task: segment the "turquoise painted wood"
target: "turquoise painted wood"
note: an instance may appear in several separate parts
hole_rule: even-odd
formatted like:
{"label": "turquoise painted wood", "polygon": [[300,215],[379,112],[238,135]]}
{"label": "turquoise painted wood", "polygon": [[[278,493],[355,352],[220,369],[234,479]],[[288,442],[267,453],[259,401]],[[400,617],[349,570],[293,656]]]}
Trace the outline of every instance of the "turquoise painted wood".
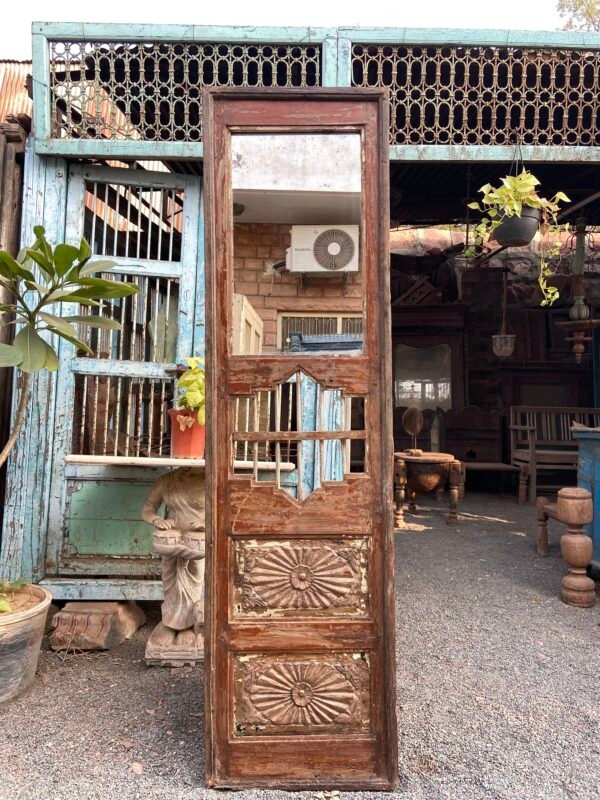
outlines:
{"label": "turquoise painted wood", "polygon": [[98,578],[70,577],[68,578],[49,578],[39,581],[41,585],[48,589],[56,600],[109,600],[113,601],[128,600],[162,601],[163,597],[161,580],[138,580],[114,578],[106,579]]}
{"label": "turquoise painted wood", "polygon": [[[203,146],[201,142],[163,142],[83,139],[73,140],[52,138],[50,124],[48,45],[48,39],[139,41],[145,40],[214,42],[277,43],[312,43],[320,45],[322,50],[322,68],[321,81],[323,86],[351,86],[351,52],[353,43],[375,44],[474,45],[501,47],[560,48],[600,50],[600,33],[555,31],[514,31],[485,29],[473,30],[457,29],[340,27],[336,28],[288,27],[210,26],[62,23],[36,23],[32,25],[33,39],[34,115],[35,146],[37,154],[89,158],[123,157],[145,159],[203,159]],[[390,147],[390,161],[445,161],[470,160],[484,162],[505,162],[512,159],[514,148],[499,146],[403,146]],[[600,161],[600,147],[535,146],[523,148],[523,159],[529,162],[587,163]]]}
{"label": "turquoise painted wood", "polygon": [[[510,163],[514,156],[514,146],[492,145],[474,145],[470,146],[448,145],[390,145],[390,161],[432,162],[457,162],[461,161]],[[524,145],[521,148],[523,160],[527,163],[536,162],[569,163],[596,163],[600,161],[600,147],[587,147]]]}
{"label": "turquoise painted wood", "polygon": [[[49,507],[53,497],[53,453],[57,399],[57,374],[43,371],[33,377],[27,417],[24,427],[7,465],[7,480],[4,511],[4,522],[0,555],[0,576],[6,579],[23,578],[36,581],[43,577]],[[24,199],[21,234],[22,244],[30,244],[32,237],[32,229],[35,224],[43,224],[48,238],[52,243],[62,241],[64,236],[67,184],[67,165],[63,159],[41,158],[34,153],[29,143],[25,157],[24,180]]]}
{"label": "turquoise painted wood", "polygon": [[[104,557],[127,554],[127,525],[114,526],[111,515],[123,515],[130,520],[134,512],[128,502],[126,491],[114,497],[114,485],[97,481],[93,493],[96,499],[98,516],[95,524],[86,526],[76,522],[72,528],[71,510],[77,510],[79,501],[72,495],[73,481],[67,479],[64,457],[70,453],[73,434],[73,406],[75,395],[75,376],[79,374],[150,378],[173,377],[169,372],[176,364],[85,358],[76,358],[75,346],[63,341],[59,348],[60,364],[58,379],[59,405],[56,410],[53,479],[54,495],[49,514],[46,550],[46,564],[49,574],[60,574],[62,564],[67,565],[72,551],[97,556],[96,566],[98,571],[107,569]],[[178,321],[177,362],[183,364],[184,357],[193,354],[196,291],[200,219],[200,178],[164,173],[81,166],[74,165],[70,170],[66,241],[79,241],[84,230],[85,182],[89,180],[120,182],[128,185],[155,186],[183,189],[185,193],[182,232],[182,254],[180,263],[112,258],[119,264],[115,271],[125,274],[144,274],[149,276],[166,275],[180,278]],[[120,482],[125,489],[129,488],[139,503],[135,525],[141,542],[144,523],[139,522],[143,500],[139,486],[143,487],[144,497],[149,487],[147,480],[141,483],[123,466],[120,472]],[[79,313],[74,304],[65,304],[62,311],[64,315]],[[112,563],[111,570],[121,572],[134,565],[126,562],[122,567]],[[71,477],[78,478],[78,465],[70,464],[69,470]],[[148,536],[146,531],[145,554],[150,552]],[[93,572],[94,566],[88,563],[85,570]],[[91,489],[85,489],[84,498],[89,498]],[[76,538],[76,544],[70,540],[72,530]]]}
{"label": "turquoise painted wood", "polygon": [[592,537],[594,548],[594,560],[597,566],[600,566],[600,431],[579,431],[573,430],[572,435],[578,442],[578,485],[592,492],[594,508],[594,519],[591,525],[586,527],[586,533]]}
{"label": "turquoise painted wood", "polygon": [[347,38],[356,43],[394,44],[457,45],[544,48],[562,47],[573,49],[600,49],[600,33],[573,31],[514,30],[492,29],[465,29],[381,27],[338,27],[338,36]]}
{"label": "turquoise painted wood", "polygon": [[134,482],[130,480],[120,482],[99,480],[83,481],[70,481],[68,486],[69,506],[67,510],[68,526],[69,558],[76,555],[92,556],[152,556],[152,527],[140,519],[141,510],[150,487],[150,481]]}
{"label": "turquoise painted wood", "polygon": [[336,36],[337,29],[325,27],[275,26],[211,26],[205,25],[143,24],[48,22],[32,22],[32,35],[42,35],[47,39],[59,40],[88,41],[110,39],[121,41],[135,41],[150,40],[193,42],[220,42],[277,43],[281,44],[298,43],[320,43],[328,36]]}
{"label": "turquoise painted wood", "polygon": [[204,191],[203,186],[201,183],[200,193],[198,235],[196,277],[196,293],[194,311],[193,353],[204,358],[205,354],[205,335],[206,331],[205,308],[205,248],[204,205]]}

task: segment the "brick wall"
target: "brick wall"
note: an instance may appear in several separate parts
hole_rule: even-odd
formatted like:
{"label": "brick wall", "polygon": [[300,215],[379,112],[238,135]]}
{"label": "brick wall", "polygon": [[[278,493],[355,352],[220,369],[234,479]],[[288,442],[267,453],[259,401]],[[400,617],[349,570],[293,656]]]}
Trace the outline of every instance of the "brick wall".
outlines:
{"label": "brick wall", "polygon": [[264,325],[263,352],[273,352],[277,346],[277,313],[294,312],[313,313],[360,312],[362,307],[360,279],[358,275],[349,275],[345,287],[339,277],[326,277],[304,276],[304,287],[299,276],[286,271],[280,272],[270,269],[273,263],[285,260],[285,251],[290,245],[290,225],[239,223],[234,226],[234,292],[245,295],[263,321]]}

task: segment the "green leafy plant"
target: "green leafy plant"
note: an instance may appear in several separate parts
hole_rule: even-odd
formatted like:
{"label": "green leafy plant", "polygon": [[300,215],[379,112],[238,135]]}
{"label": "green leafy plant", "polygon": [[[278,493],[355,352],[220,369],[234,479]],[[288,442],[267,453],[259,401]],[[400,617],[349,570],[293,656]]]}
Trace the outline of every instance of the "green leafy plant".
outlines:
{"label": "green leafy plant", "polygon": [[471,256],[492,236],[496,228],[508,217],[521,216],[524,207],[539,209],[541,213],[540,228],[543,237],[540,249],[540,262],[538,276],[538,282],[543,295],[542,306],[550,306],[560,295],[556,287],[548,284],[547,280],[552,274],[549,264],[550,260],[560,252],[560,240],[548,246],[548,235],[558,232],[566,227],[558,224],[559,206],[561,202],[569,202],[569,198],[562,192],[558,192],[550,199],[542,197],[536,191],[541,182],[528,170],[524,169],[519,174],[502,177],[500,186],[494,187],[488,183],[478,189],[482,196],[481,202],[470,202],[467,207],[484,213],[482,220],[474,229],[475,244],[466,253]]}
{"label": "green leafy plant", "polygon": [[197,419],[200,424],[205,424],[205,407],[206,395],[205,378],[204,359],[197,357],[187,357],[185,360],[189,368],[182,373],[177,382],[178,388],[182,390],[177,395],[174,402],[176,408],[184,408],[197,412]]}
{"label": "green leafy plant", "polygon": [[25,580],[22,578],[11,582],[5,581],[0,583],[0,613],[8,613],[12,611],[12,601],[15,592],[27,585]]}
{"label": "green leafy plant", "polygon": [[12,344],[0,344],[0,367],[16,367],[22,375],[19,398],[12,431],[0,455],[0,466],[5,462],[17,440],[26,412],[31,375],[45,369],[56,371],[59,365],[57,349],[40,335],[45,331],[73,344],[81,351],[91,353],[90,348],[78,339],[77,325],[119,330],[122,326],[114,320],[92,313],[81,315],[60,316],[49,311],[54,306],[74,302],[87,307],[101,307],[101,300],[127,297],[139,291],[134,284],[95,277],[96,273],[106,272],[116,267],[116,262],[107,260],[91,261],[92,251],[86,240],[82,239],[78,247],[60,243],[53,248],[45,237],[44,227],[36,226],[34,230],[35,240],[32,246],[21,251],[16,259],[8,252],[0,251],[0,282],[14,302],[0,305],[3,326],[15,324],[18,328]]}

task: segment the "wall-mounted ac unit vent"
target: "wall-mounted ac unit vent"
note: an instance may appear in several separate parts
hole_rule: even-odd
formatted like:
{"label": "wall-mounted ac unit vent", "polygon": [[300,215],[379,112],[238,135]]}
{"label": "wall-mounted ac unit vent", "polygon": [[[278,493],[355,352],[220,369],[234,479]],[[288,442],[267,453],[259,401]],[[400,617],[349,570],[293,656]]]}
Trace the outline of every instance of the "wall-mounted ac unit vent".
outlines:
{"label": "wall-mounted ac unit vent", "polygon": [[286,259],[286,268],[292,272],[329,274],[333,275],[342,272],[358,272],[359,266],[359,225],[322,225],[318,226],[302,225],[292,226],[291,233],[291,245],[287,252]]}

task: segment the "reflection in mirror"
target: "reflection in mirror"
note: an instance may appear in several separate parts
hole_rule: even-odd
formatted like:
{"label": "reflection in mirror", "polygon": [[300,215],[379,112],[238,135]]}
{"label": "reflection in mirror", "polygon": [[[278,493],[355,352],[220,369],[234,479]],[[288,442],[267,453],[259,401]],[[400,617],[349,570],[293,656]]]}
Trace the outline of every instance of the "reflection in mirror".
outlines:
{"label": "reflection in mirror", "polygon": [[325,482],[344,480],[344,476],[352,472],[363,472],[365,468],[364,415],[364,397],[345,397],[341,390],[322,387],[301,370],[274,389],[258,391],[252,396],[237,397],[232,400],[234,425],[232,458],[234,466],[234,474],[252,476],[254,480],[272,482],[298,500],[303,500]]}
{"label": "reflection in mirror", "polygon": [[360,228],[361,206],[361,144],[359,134],[232,134],[232,173],[234,238],[233,301],[231,351],[233,355],[248,355],[302,353],[328,354],[361,352],[363,345],[363,309]]}
{"label": "reflection in mirror", "polygon": [[446,344],[420,348],[398,343],[394,350],[394,390],[396,406],[413,406],[422,410],[440,408],[446,410],[451,409],[451,347]]}

